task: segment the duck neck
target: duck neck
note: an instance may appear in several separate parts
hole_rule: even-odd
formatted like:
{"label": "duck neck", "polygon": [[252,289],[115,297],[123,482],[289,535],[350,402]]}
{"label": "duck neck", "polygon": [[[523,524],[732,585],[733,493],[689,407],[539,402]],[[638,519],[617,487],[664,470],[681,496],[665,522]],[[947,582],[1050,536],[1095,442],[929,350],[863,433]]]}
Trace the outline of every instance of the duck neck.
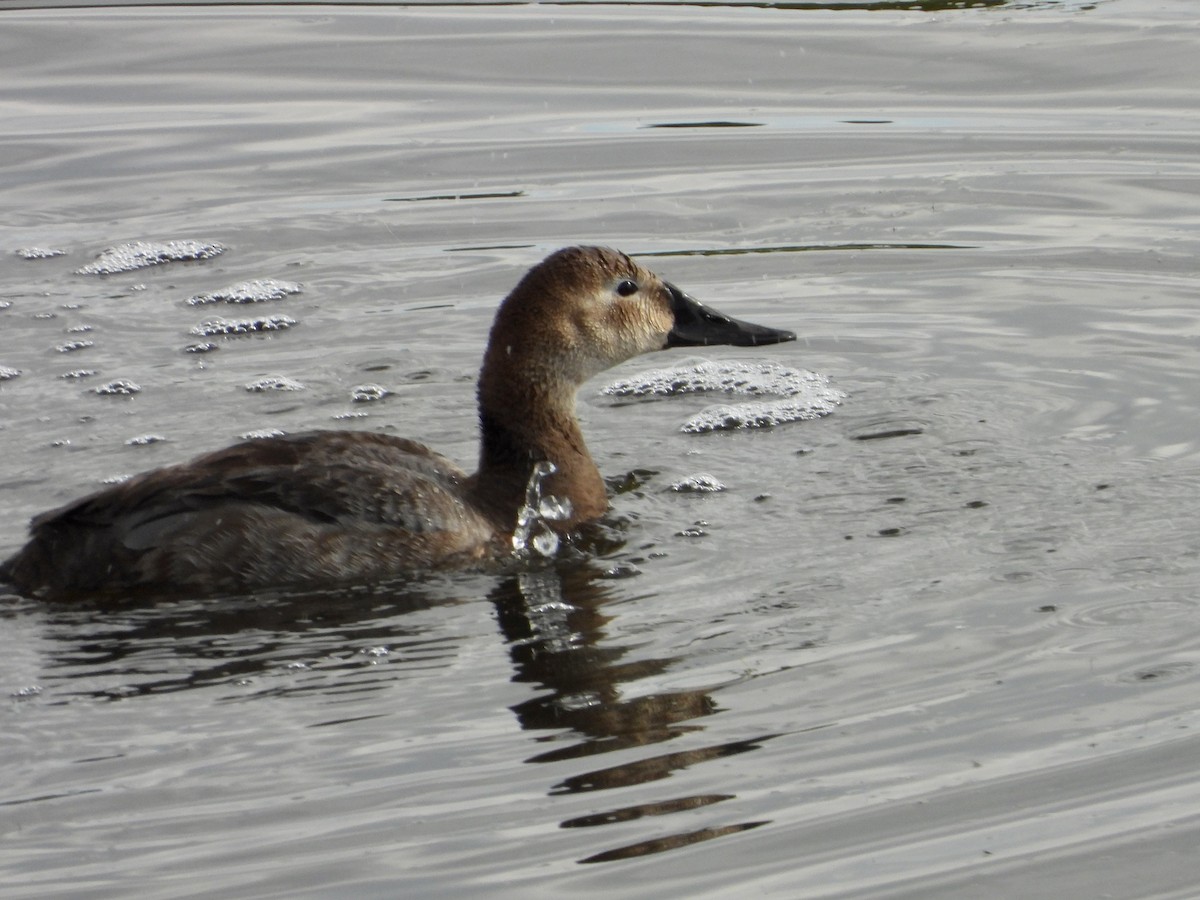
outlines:
{"label": "duck neck", "polygon": [[[521,386],[499,384],[485,373],[481,380],[479,403],[481,438],[479,466],[470,486],[479,501],[488,510],[499,527],[509,531],[515,524],[517,511],[525,501],[525,492],[536,463],[551,461],[556,469],[543,483],[543,494],[570,500],[573,514],[555,525],[564,531],[602,515],[608,509],[605,484],[588,450],[574,412],[574,388],[553,389],[540,382],[522,379]],[[540,386],[531,391],[531,382]]]}

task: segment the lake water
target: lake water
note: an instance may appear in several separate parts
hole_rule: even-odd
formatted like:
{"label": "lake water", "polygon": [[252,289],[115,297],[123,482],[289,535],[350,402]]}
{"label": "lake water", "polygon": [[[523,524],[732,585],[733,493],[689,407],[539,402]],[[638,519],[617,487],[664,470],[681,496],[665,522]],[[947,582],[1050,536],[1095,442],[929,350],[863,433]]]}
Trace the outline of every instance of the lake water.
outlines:
{"label": "lake water", "polygon": [[[318,596],[277,595],[108,609],[64,608],[7,595],[0,606],[0,891],[6,898],[529,897],[1192,897],[1200,880],[1200,591],[1200,26],[1191,0],[992,3],[240,5],[2,9],[0,25],[0,554],[18,548],[28,517],[129,473],[185,459],[256,431],[356,427],[414,436],[470,467],[474,457],[473,381],[493,309],[529,265],[566,243],[611,243],[727,313],[799,332],[796,344],[642,357],[584,387],[579,408],[593,453],[614,490],[605,536],[585,557],[509,576],[449,575]],[[683,431],[707,407],[764,398],[711,392],[632,396],[604,392],[614,380],[703,362],[815,372],[845,396],[831,415],[763,428]],[[220,244],[222,254],[106,275],[80,274],[104,249],[139,241]],[[188,303],[203,294],[267,278],[300,290],[255,304]],[[200,336],[192,330],[215,317],[295,322],[256,334]],[[392,392],[380,401],[352,402],[363,384]],[[246,390],[283,378],[304,390]],[[684,491],[706,474],[726,490]]]}

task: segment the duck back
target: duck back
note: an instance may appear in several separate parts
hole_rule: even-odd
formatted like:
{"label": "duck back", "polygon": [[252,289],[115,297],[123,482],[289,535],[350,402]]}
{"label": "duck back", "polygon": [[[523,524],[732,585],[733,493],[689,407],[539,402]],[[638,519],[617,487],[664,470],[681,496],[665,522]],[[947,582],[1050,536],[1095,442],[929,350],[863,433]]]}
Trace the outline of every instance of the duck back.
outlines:
{"label": "duck back", "polygon": [[460,490],[465,474],[449,461],[415,441],[367,432],[314,432],[290,436],[249,440],[180,465],[152,471],[37,517],[31,524],[31,541],[0,574],[17,583],[43,585],[43,595],[160,589],[191,593],[241,592],[263,587],[373,579],[419,568],[434,568],[480,556],[497,529],[467,502]]}

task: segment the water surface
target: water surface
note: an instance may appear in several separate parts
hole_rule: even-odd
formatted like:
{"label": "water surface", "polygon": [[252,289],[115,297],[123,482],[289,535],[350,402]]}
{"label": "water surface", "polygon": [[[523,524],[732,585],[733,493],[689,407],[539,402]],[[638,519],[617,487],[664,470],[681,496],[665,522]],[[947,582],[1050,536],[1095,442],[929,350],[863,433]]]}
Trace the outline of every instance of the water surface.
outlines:
{"label": "water surface", "polygon": [[[830,415],[754,429],[683,430],[708,407],[762,399],[708,391],[623,397],[604,385],[703,360],[676,352],[636,360],[583,388],[579,406],[591,447],[614,492],[611,515],[585,555],[503,577],[452,575],[313,596],[281,595],[82,610],[5,597],[0,630],[0,884],[6,897],[631,896],[1187,896],[1195,883],[1200,481],[1196,287],[1200,45],[1190,6],[1169,0],[1088,3],[668,5],[183,6],[7,9],[0,13],[0,180],[0,551],[17,549],[29,516],[120,477],[262,432],[350,426],[417,437],[469,467],[474,457],[473,381],[493,309],[525,268],[564,243],[612,243],[729,314],[798,331],[796,344],[705,352],[709,363],[815,372],[843,397]],[[221,246],[222,253],[106,274],[80,273],[107,249],[139,241]]]}

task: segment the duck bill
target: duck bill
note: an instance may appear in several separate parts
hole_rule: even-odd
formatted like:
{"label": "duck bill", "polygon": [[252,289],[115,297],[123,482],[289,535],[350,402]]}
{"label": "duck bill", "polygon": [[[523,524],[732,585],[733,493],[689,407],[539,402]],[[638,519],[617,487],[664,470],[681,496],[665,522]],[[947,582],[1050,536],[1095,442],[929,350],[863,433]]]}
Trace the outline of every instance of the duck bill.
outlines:
{"label": "duck bill", "polygon": [[796,336],[794,332],[772,328],[739,320],[723,314],[699,302],[672,284],[665,283],[672,299],[672,307],[675,323],[667,338],[666,348],[690,346],[722,345],[753,346],[778,343],[795,340]]}

